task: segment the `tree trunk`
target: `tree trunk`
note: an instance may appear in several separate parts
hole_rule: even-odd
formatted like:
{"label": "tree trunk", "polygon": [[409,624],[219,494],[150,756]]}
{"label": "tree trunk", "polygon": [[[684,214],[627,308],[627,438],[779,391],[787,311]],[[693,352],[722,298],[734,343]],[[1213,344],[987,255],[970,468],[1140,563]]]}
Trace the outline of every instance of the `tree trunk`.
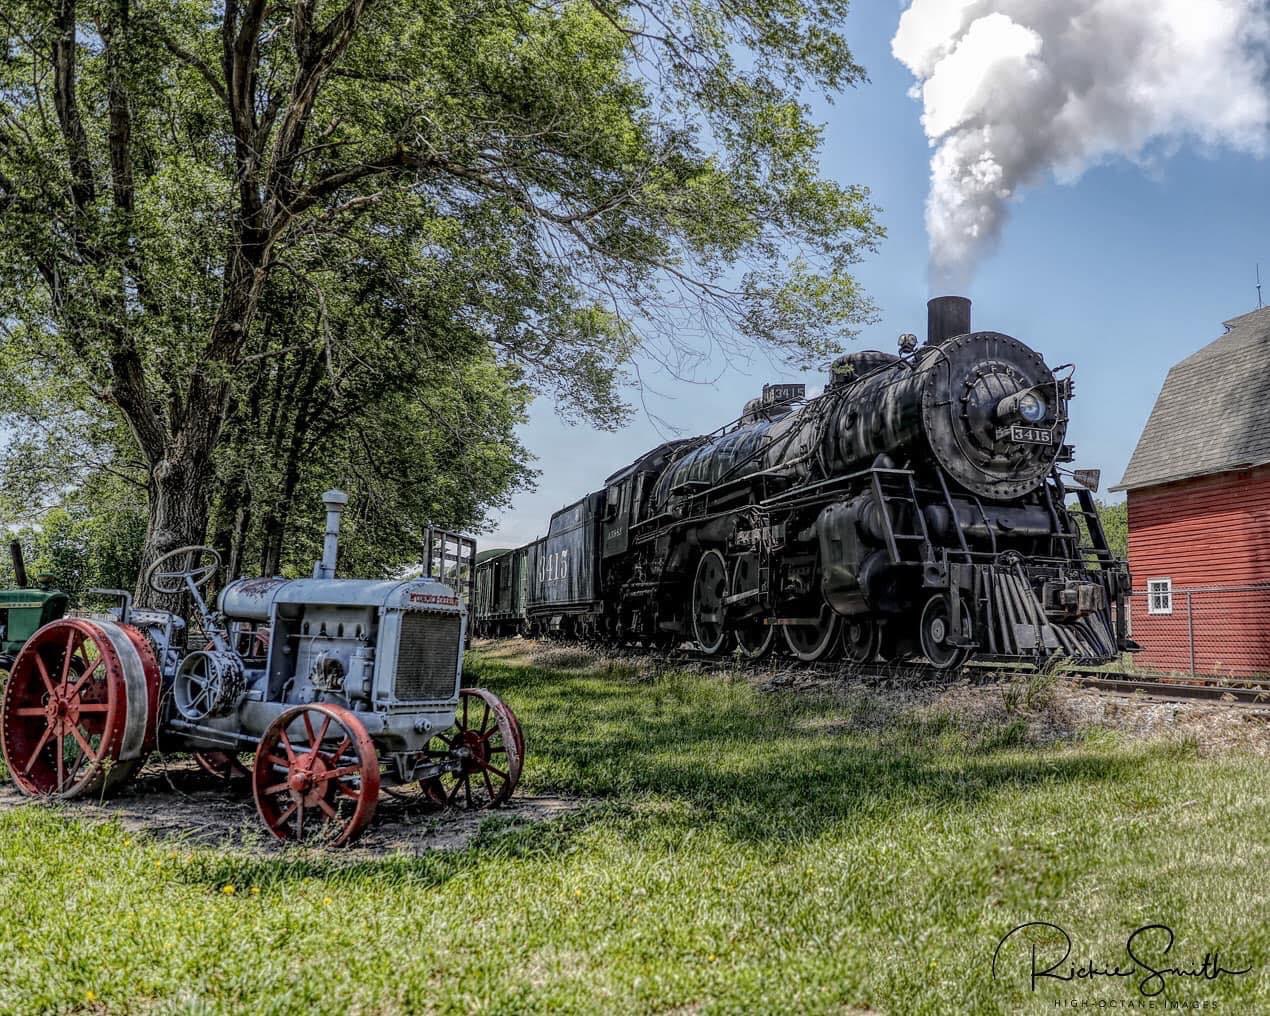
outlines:
{"label": "tree trunk", "polygon": [[145,582],[145,574],[159,557],[182,546],[202,544],[206,536],[214,472],[209,456],[183,453],[178,442],[166,458],[157,463],[151,470],[148,486],[149,498],[149,521],[135,596],[138,604],[185,613],[188,606],[187,597],[179,594],[163,594],[150,589]]}
{"label": "tree trunk", "polygon": [[212,545],[221,556],[223,565],[222,581],[227,582],[240,576],[244,548],[251,521],[252,490],[248,476],[239,473],[223,483],[220,495],[216,500],[216,509],[212,525]]}

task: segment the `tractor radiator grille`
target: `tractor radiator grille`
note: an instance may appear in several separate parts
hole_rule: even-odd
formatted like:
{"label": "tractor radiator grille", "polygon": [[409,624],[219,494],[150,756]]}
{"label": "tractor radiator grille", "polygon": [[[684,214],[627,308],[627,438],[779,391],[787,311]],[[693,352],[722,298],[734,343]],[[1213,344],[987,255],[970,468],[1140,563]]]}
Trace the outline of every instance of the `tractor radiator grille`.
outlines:
{"label": "tractor radiator grille", "polygon": [[456,688],[460,633],[460,616],[419,613],[404,613],[401,618],[401,631],[394,688],[395,698],[404,701],[423,701],[446,700],[454,697]]}

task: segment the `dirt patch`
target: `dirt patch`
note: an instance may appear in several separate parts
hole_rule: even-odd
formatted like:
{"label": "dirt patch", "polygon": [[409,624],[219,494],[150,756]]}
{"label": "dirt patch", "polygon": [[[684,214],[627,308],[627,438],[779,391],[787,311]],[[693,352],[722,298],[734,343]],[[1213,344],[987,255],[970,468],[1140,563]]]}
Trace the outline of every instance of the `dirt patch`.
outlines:
{"label": "dirt patch", "polygon": [[1240,751],[1270,758],[1270,713],[1218,702],[1160,702],[1138,696],[1109,694],[1071,685],[1057,678],[1029,675],[990,681],[961,680],[950,684],[933,683],[929,677],[887,675],[883,677],[804,675],[784,673],[758,681],[764,690],[791,689],[843,696],[854,706],[846,723],[858,727],[880,728],[904,721],[953,727],[974,739],[991,740],[1005,728],[1011,728],[1014,741],[1043,745],[1080,738],[1092,731],[1109,730],[1136,740],[1161,740],[1192,743],[1201,756]]}
{"label": "dirt patch", "polygon": [[1064,687],[1056,699],[1054,711],[1068,729],[1076,731],[1093,728],[1114,729],[1138,738],[1163,738],[1179,740],[1193,740],[1200,754],[1218,754],[1234,751],[1248,752],[1261,757],[1270,757],[1270,714],[1221,703],[1195,702],[1174,703],[1156,702],[1133,696],[1100,694],[1088,689]]}
{"label": "dirt patch", "polygon": [[[181,759],[149,762],[140,775],[106,801],[40,802],[24,797],[7,780],[0,788],[0,812],[16,807],[47,807],[60,809],[69,817],[103,821],[114,820],[130,832],[201,846],[241,848],[260,853],[281,853],[289,848],[272,839],[259,820],[247,781],[235,781],[230,786],[197,768],[192,761]],[[340,851],[341,857],[368,858],[397,854],[417,855],[435,850],[460,850],[469,845],[488,822],[507,829],[555,819],[577,810],[586,802],[575,798],[514,796],[506,806],[485,811],[444,810],[384,796],[373,821],[353,847]]]}

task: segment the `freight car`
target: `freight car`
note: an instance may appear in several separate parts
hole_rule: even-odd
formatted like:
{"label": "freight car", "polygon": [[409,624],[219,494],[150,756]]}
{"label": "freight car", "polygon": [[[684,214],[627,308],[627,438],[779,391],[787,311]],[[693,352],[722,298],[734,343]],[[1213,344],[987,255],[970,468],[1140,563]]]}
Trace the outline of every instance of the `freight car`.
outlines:
{"label": "freight car", "polygon": [[1065,442],[1074,387],[1070,365],[1051,370],[1039,354],[1011,335],[971,329],[969,299],[943,296],[928,302],[928,341],[904,334],[898,353],[858,351],[835,360],[824,393],[808,400],[802,385],[770,385],[746,405],[739,420],[707,436],[665,443],[607,478],[604,487],[553,516],[547,537],[525,548],[529,587],[516,619],[534,631],[593,634],[606,639],[665,645],[690,640],[707,655],[732,650],[759,658],[779,641],[796,658],[809,662],[844,654],[856,663],[919,656],[940,670],[958,667],[971,656],[1038,665],[1058,654],[1091,664],[1137,648],[1126,636],[1124,603],[1130,576],[1109,549],[1094,506],[1097,471],[1069,470],[1075,450]]}
{"label": "freight car", "polygon": [[528,633],[524,612],[528,573],[528,547],[490,553],[477,563],[475,578],[475,605],[474,615],[477,634],[481,637]]}
{"label": "freight car", "polygon": [[193,639],[184,617],[173,611],[132,607],[127,594],[107,617],[58,619],[36,630],[17,656],[0,705],[0,737],[9,775],[25,794],[71,798],[109,791],[129,779],[154,747],[228,760],[247,750],[255,754],[250,774],[258,814],[278,839],[345,844],[361,833],[375,812],[381,788],[446,805],[489,807],[506,802],[519,780],[525,743],[513,710],[485,689],[460,688],[466,612],[456,589],[428,575],[409,581],[336,578],[338,539],[345,494],[326,493],[327,527],[324,549],[310,579],[242,578],[221,588],[217,611],[210,610],[201,591],[218,570],[219,558],[210,547],[183,547],[155,561],[144,583],[154,594],[188,596],[201,640]]}

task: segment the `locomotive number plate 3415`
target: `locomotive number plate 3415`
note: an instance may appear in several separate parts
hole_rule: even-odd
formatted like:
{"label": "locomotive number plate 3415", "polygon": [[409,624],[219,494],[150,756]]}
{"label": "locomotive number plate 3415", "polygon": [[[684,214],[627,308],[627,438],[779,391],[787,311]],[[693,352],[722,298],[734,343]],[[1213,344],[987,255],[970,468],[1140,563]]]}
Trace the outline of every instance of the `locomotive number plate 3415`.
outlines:
{"label": "locomotive number plate 3415", "polygon": [[1017,426],[1011,426],[1010,431],[1010,438],[1014,443],[1049,445],[1053,445],[1053,431],[1048,429]]}

